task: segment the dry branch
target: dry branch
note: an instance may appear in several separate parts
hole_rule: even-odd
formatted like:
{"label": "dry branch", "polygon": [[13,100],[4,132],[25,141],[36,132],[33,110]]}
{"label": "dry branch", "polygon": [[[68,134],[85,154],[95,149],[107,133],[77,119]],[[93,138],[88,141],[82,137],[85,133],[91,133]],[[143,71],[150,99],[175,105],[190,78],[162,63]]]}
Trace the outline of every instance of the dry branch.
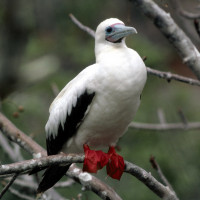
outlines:
{"label": "dry branch", "polygon": [[140,9],[141,13],[142,12],[148,17],[152,20],[155,25],[164,35],[169,41],[176,49],[180,56],[182,60],[193,72],[197,77],[199,80],[200,78],[200,56],[199,52],[190,39],[182,30],[174,21],[171,17],[169,13],[167,13],[154,2],[155,1],[149,0],[132,0],[131,2]]}
{"label": "dry branch", "polygon": [[155,157],[151,156],[150,158],[150,162],[152,165],[152,166],[157,172],[159,176],[165,185],[169,187],[171,191],[174,191],[171,185],[163,173],[158,163],[156,162]]}
{"label": "dry branch", "polygon": [[[67,154],[65,155],[63,154],[61,155],[48,156],[35,159],[27,160],[21,162],[4,165],[0,166],[0,175],[10,174],[17,173],[28,173],[29,171],[39,167],[43,168],[52,165],[56,164],[75,163],[82,163],[84,160],[84,155],[72,154]],[[125,161],[126,166],[124,171],[134,176],[139,180],[143,182],[147,187],[160,197],[165,199],[172,200],[177,200],[175,193],[165,186],[156,180],[151,174],[146,172],[145,170],[129,162]],[[114,200],[121,199],[114,191],[113,189],[101,182],[99,180],[88,173],[84,172],[76,167],[72,166],[70,171],[66,173],[69,177],[77,179],[84,187],[89,188],[100,196],[102,199],[106,199],[106,196]],[[107,190],[106,195],[104,194]]]}
{"label": "dry branch", "polygon": [[[35,198],[33,198],[18,191],[12,188],[9,188],[9,191],[14,195],[20,198],[20,199],[27,200],[35,200]],[[59,200],[61,200],[60,198]],[[63,198],[62,200],[64,200]]]}
{"label": "dry branch", "polygon": [[28,136],[20,130],[10,121],[2,114],[0,112],[0,129],[4,135],[12,141],[16,143],[28,152],[32,154],[33,155],[38,154],[36,153],[41,153],[41,155],[46,155],[46,151],[39,145],[33,140]]}
{"label": "dry branch", "polygon": [[143,182],[144,184],[161,198],[167,200],[178,200],[175,193],[168,188],[170,187],[167,187],[162,184],[155,179],[151,174],[151,173],[146,172],[145,170],[133,164],[126,161],[125,164],[126,164],[125,171],[126,172],[134,176],[139,180]]}
{"label": "dry branch", "polygon": [[175,0],[171,2],[173,3],[173,4],[179,13],[181,15],[187,19],[191,20],[195,19],[199,19],[200,17],[200,13],[196,13],[187,11],[184,9],[183,8],[180,2],[180,0]]}
{"label": "dry branch", "polygon": [[36,169],[40,168],[42,169],[51,165],[55,164],[74,163],[82,163],[84,159],[84,155],[68,154],[64,155],[62,154],[60,155],[46,156],[39,158],[28,160],[10,164],[0,166],[0,175],[12,174],[19,173],[27,173],[32,170],[38,168]]}
{"label": "dry branch", "polygon": [[69,16],[74,23],[80,28],[85,31],[90,35],[93,37],[95,37],[95,31],[86,26],[79,22],[81,21],[77,20],[77,18],[75,18],[73,14],[69,14]]}
{"label": "dry branch", "polygon": [[3,189],[1,193],[0,194],[0,200],[3,196],[11,186],[17,177],[19,175],[17,174],[18,173],[14,174],[12,178],[8,183]]}
{"label": "dry branch", "polygon": [[200,129],[200,122],[188,122],[187,124],[181,123],[170,123],[158,124],[142,123],[136,122],[132,122],[129,126],[129,128],[132,128],[140,130],[144,130],[159,131],[167,131],[186,130],[195,130]]}
{"label": "dry branch", "polygon": [[105,184],[102,182],[101,182],[95,177],[88,173],[84,172],[83,173],[81,169],[77,170],[77,168],[72,165],[70,168],[71,168],[71,170],[67,172],[67,175],[72,178],[73,177],[77,178],[81,184],[82,185],[87,189],[91,190],[103,199],[108,200],[106,199],[113,200],[123,200],[119,196],[110,186]]}
{"label": "dry branch", "polygon": [[147,72],[152,75],[154,75],[160,78],[166,79],[169,82],[173,80],[179,81],[185,83],[192,85],[200,86],[200,81],[198,80],[197,80],[190,78],[185,77],[180,75],[174,74],[170,72],[164,72],[157,70],[147,67]]}
{"label": "dry branch", "polygon": [[[14,142],[21,146],[24,149],[36,157],[41,156],[46,156],[46,152],[42,147],[21,131],[11,122],[1,113],[0,114],[0,129],[4,135]],[[95,184],[88,185],[88,189],[92,191],[96,192],[97,195],[102,195],[100,196],[101,198],[103,194],[104,195],[103,199],[116,199],[116,197],[119,197],[118,200],[120,200],[121,199],[116,192],[111,188],[101,181],[99,179],[95,178]],[[67,174],[71,172],[70,177],[74,179],[77,182],[82,184],[82,179],[81,175],[83,174],[78,167],[74,168],[72,173],[70,170],[71,169],[69,169]],[[104,193],[97,193],[98,191],[98,186],[101,186],[104,185]],[[77,178],[76,174],[75,173],[73,177],[73,171],[74,172],[79,170],[80,174]],[[56,195],[53,189],[52,195],[57,196],[57,192]],[[108,194],[112,196],[107,196]],[[0,166],[0,170],[2,169]],[[96,187],[94,187],[95,185],[96,183]],[[41,164],[37,165],[40,166],[40,165]],[[62,199],[61,196],[60,199]]]}

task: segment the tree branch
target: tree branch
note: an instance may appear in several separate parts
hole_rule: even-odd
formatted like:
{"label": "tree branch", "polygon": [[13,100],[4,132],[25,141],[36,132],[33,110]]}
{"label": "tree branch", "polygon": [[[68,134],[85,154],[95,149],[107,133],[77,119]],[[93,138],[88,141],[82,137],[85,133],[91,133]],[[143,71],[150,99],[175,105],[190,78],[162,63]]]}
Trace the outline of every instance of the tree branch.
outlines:
{"label": "tree branch", "polygon": [[116,192],[108,185],[107,185],[100,181],[94,176],[86,172],[82,172],[82,171],[80,168],[78,171],[74,164],[69,168],[71,168],[70,172],[68,169],[67,175],[72,178],[76,178],[81,185],[82,185],[87,189],[91,190],[95,193],[100,197],[103,199],[118,200],[122,200]]}
{"label": "tree branch", "polygon": [[70,19],[81,29],[85,31],[94,38],[95,36],[95,31],[90,28],[86,26],[79,22],[81,21],[77,20],[77,18],[75,18],[73,14],[69,14]]}
{"label": "tree branch", "polygon": [[147,72],[152,75],[156,76],[160,78],[166,79],[169,82],[173,80],[179,81],[185,83],[192,85],[200,86],[200,81],[198,80],[197,80],[190,78],[185,77],[180,75],[174,74],[170,72],[164,72],[157,70],[147,67]]}
{"label": "tree branch", "polygon": [[12,188],[9,188],[9,191],[13,194],[21,199],[28,200],[35,200],[35,198],[33,198],[27,195],[23,194],[20,192]]}
{"label": "tree branch", "polygon": [[[43,157],[10,164],[6,165],[2,165],[0,168],[0,175],[11,174],[16,173],[20,174],[21,173],[27,173],[32,170],[39,167],[42,168],[57,164],[76,163],[82,163],[84,160],[84,155],[72,154],[65,154],[67,155],[61,154],[63,155],[56,155]],[[149,173],[148,173],[143,169],[129,162],[125,161],[125,172],[129,173],[145,184],[147,187],[160,197],[170,200],[177,200],[176,195],[167,187],[166,187],[159,182]],[[70,171],[67,172],[67,176],[77,179],[79,183],[80,183],[87,188],[89,188],[103,199],[106,199],[106,196],[114,200],[121,199],[117,194],[117,198],[113,189],[101,182],[99,180],[88,173],[84,172],[76,167],[72,166]],[[107,192],[105,197],[105,191]],[[112,197],[115,195],[115,198]]]}
{"label": "tree branch", "polygon": [[179,0],[174,0],[173,2],[175,6],[175,7],[178,11],[180,15],[181,15],[187,19],[191,20],[195,19],[199,19],[200,18],[200,14],[199,13],[195,13],[189,12],[183,9],[181,4]]}
{"label": "tree branch", "polygon": [[39,153],[41,155],[46,156],[46,151],[39,145],[33,140],[28,136],[20,130],[10,121],[1,113],[0,114],[0,129],[4,135],[12,141],[16,143],[28,152],[35,156],[35,155]]}
{"label": "tree branch", "polygon": [[3,196],[7,191],[13,183],[17,177],[19,175],[17,174],[18,173],[14,174],[12,178],[8,183],[3,189],[1,193],[0,194],[0,200]]}
{"label": "tree branch", "polygon": [[144,130],[161,131],[172,131],[179,130],[193,130],[200,129],[200,122],[191,122],[186,124],[182,123],[170,123],[158,124],[142,123],[136,122],[132,122],[129,126],[129,128],[132,128],[140,130]]}
{"label": "tree branch", "polygon": [[148,17],[153,21],[155,25],[165,36],[169,41],[176,49],[180,56],[182,60],[193,72],[197,77],[199,80],[200,78],[200,56],[199,52],[192,42],[191,41],[182,30],[178,26],[171,17],[169,13],[167,13],[157,5],[154,1],[150,0],[132,0],[132,3],[136,6]]}
{"label": "tree branch", "polygon": [[46,156],[39,158],[28,160],[10,164],[0,166],[0,175],[12,174],[19,173],[17,174],[23,173],[27,173],[32,170],[37,168],[42,169],[51,165],[57,164],[76,163],[82,163],[84,160],[84,155],[69,154],[63,155],[65,154],[58,154],[60,155]]}
{"label": "tree branch", "polygon": [[18,158],[18,156],[17,158],[14,152],[13,154],[13,148],[11,148],[8,142],[4,136],[3,135],[1,131],[0,132],[0,145],[9,156],[10,159],[16,162],[19,161]]}
{"label": "tree branch", "polygon": [[139,180],[143,182],[147,187],[155,193],[161,198],[167,200],[178,200],[178,199],[174,193],[174,192],[169,189],[169,187],[167,187],[162,184],[155,179],[151,174],[151,173],[146,172],[145,170],[131,163],[126,161],[125,164],[126,164],[125,171],[126,172],[134,176]]}
{"label": "tree branch", "polygon": [[[35,156],[35,157],[46,156],[46,152],[42,147],[21,131],[12,123],[1,113],[0,114],[0,130],[10,139],[14,142],[18,144],[24,149],[28,152]],[[95,178],[95,184],[93,183],[92,185],[92,181],[88,182],[88,184],[87,188],[92,191],[93,191],[101,197],[104,195],[104,199],[114,199],[118,197],[117,199],[120,200],[121,199],[115,191],[97,178]],[[83,183],[82,176],[85,173],[82,173],[78,167],[73,167],[73,170],[69,169],[67,174],[77,182],[82,184]],[[104,188],[104,192],[99,194],[98,191],[98,186],[102,186]],[[76,175],[75,171],[79,171],[80,175],[78,176]],[[56,196],[55,195],[52,191],[52,195]],[[1,165],[0,167],[0,171],[2,169]],[[27,166],[24,167],[28,170]],[[90,176],[93,178],[92,174]],[[109,194],[111,196],[106,196]],[[37,165],[40,166],[40,164]],[[11,172],[12,174],[12,169]],[[74,177],[73,175],[74,172]],[[57,199],[59,198],[54,198]]]}
{"label": "tree branch", "polygon": [[165,185],[169,187],[172,192],[173,190],[174,194],[175,192],[172,187],[171,185],[163,173],[158,163],[156,162],[155,157],[151,156],[150,159],[150,163],[151,163],[153,168],[156,170],[159,176]]}

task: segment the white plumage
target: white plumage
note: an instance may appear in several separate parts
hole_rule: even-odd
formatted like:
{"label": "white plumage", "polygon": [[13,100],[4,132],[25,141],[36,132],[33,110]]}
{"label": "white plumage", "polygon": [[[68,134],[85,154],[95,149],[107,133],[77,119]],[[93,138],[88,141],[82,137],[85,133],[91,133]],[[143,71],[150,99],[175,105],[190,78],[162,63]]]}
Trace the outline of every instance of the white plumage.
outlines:
{"label": "white plumage", "polygon": [[[104,147],[114,146],[118,140],[125,132],[129,124],[132,120],[139,106],[141,94],[146,81],[147,74],[145,65],[137,52],[127,47],[125,43],[125,37],[136,32],[134,28],[125,26],[123,22],[114,18],[103,21],[97,28],[95,38],[95,49],[96,63],[86,68],[65,86],[53,102],[50,108],[50,115],[46,127],[46,135],[47,151],[48,155],[57,154],[61,152],[70,153],[75,153],[83,151],[83,145],[86,144],[90,147],[96,149]],[[65,174],[70,165],[57,165],[49,167],[45,172],[44,176],[38,187],[38,193],[41,193],[51,187]],[[120,174],[117,179],[121,178],[121,171]],[[112,177],[117,178],[113,176],[109,173]]]}
{"label": "white plumage", "polygon": [[70,115],[72,108],[76,106],[77,98],[87,90],[90,93],[95,92],[95,96],[88,108],[78,130],[74,135],[67,143],[61,151],[66,152],[73,152],[82,151],[84,143],[92,147],[98,148],[116,144],[119,138],[123,135],[136,112],[140,103],[140,96],[146,80],[146,67],[137,52],[127,47],[124,39],[119,43],[113,43],[105,40],[105,28],[115,24],[124,24],[120,20],[111,18],[105,21],[100,24],[97,29],[95,39],[95,45],[96,63],[86,68],[67,84],[53,102],[50,108],[50,116],[46,126],[47,137],[52,134],[55,139],[60,122],[63,128],[68,113]]}

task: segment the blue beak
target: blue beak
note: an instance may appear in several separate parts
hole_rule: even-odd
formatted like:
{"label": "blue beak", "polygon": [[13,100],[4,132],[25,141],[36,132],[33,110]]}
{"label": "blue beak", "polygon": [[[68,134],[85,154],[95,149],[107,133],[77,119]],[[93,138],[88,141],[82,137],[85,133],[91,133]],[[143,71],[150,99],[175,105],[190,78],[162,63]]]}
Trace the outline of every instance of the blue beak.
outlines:
{"label": "blue beak", "polygon": [[123,24],[114,24],[114,25],[107,27],[106,32],[106,40],[107,40],[114,43],[121,42],[121,41],[124,37],[128,37],[127,36],[132,34],[136,34],[137,32],[135,28],[126,26]]}

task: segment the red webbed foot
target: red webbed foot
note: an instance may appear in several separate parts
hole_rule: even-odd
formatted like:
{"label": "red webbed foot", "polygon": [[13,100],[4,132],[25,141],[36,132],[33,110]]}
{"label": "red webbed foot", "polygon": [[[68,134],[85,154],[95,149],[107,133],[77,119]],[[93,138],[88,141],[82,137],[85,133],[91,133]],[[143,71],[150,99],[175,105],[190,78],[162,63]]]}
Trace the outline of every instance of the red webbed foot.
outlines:
{"label": "red webbed foot", "polygon": [[92,173],[96,173],[97,171],[97,170],[101,169],[108,163],[109,159],[109,155],[105,153],[100,150],[99,151],[91,150],[88,145],[84,144],[85,160],[84,158],[83,171],[84,171]]}
{"label": "red webbed foot", "polygon": [[99,151],[91,150],[88,145],[85,144],[84,147],[85,157],[83,167],[83,171],[89,172],[91,173],[95,173],[100,169],[102,169],[106,164],[107,166],[107,174],[114,179],[120,180],[121,177],[123,173],[125,166],[123,157],[117,154],[114,147],[112,146],[110,147],[108,152],[107,154],[103,152],[100,149]]}
{"label": "red webbed foot", "polygon": [[109,161],[107,165],[107,174],[114,179],[120,180],[121,177],[123,173],[125,166],[125,165],[123,157],[117,154],[114,147],[112,145],[109,149],[108,153],[109,157]]}

